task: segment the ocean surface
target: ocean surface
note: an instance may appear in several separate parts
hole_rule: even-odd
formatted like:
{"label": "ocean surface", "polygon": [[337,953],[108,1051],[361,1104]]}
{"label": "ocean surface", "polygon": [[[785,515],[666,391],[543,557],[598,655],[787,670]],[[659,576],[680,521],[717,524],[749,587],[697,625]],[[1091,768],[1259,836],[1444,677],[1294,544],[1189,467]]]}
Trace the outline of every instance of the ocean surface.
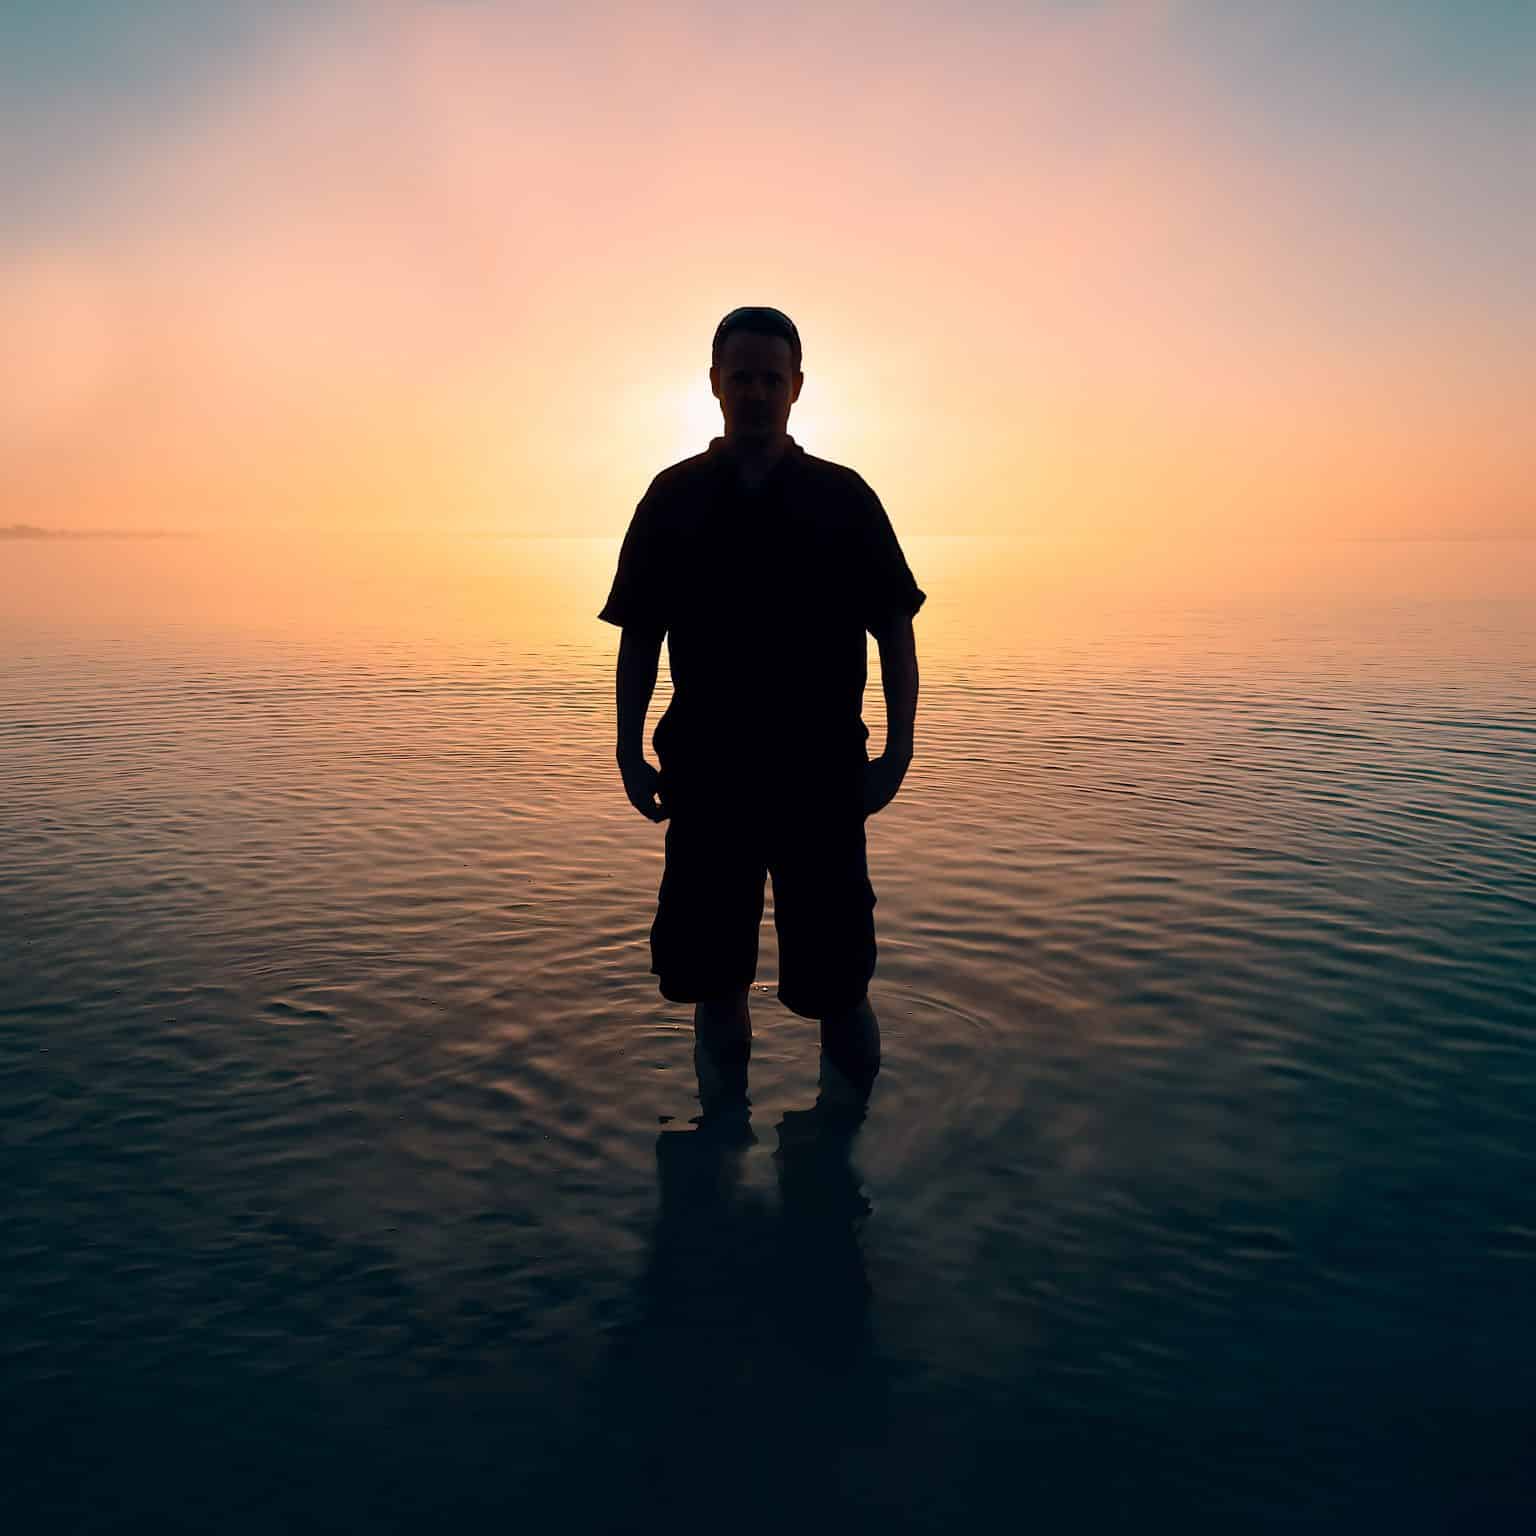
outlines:
{"label": "ocean surface", "polygon": [[[750,1121],[700,1127],[690,1008],[662,1000],[647,966],[665,831],[627,804],[613,761],[615,630],[598,622],[618,540],[272,537],[181,540],[12,540],[0,545],[0,1372],[9,1531],[916,1529],[1529,1530],[1536,1503],[1536,547],[1527,543],[1102,546],[902,537],[923,588],[916,760],[895,802],[868,823],[884,1065],[862,1124],[819,1108],[817,1027],[778,1005],[771,885],[756,980]],[[877,649],[870,642],[870,752],[884,739]],[[664,662],[648,732],[670,691]]]}

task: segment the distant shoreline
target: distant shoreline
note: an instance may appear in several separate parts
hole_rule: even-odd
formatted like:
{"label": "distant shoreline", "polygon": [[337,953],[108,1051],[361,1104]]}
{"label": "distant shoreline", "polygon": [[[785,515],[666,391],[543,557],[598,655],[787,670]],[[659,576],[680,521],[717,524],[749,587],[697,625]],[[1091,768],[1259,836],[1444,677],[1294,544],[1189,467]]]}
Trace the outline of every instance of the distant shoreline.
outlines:
{"label": "distant shoreline", "polygon": [[0,525],[0,540],[86,540],[109,539],[150,540],[161,539],[186,539],[198,537],[194,532],[177,530],[51,529],[35,525],[17,523],[9,525]]}

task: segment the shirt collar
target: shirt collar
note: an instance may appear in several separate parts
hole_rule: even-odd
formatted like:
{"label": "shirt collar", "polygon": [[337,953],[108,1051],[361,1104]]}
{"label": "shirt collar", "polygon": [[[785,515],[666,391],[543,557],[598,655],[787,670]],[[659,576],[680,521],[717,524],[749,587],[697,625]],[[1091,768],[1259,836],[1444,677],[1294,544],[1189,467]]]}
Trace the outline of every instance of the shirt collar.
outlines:
{"label": "shirt collar", "polygon": [[[795,468],[805,457],[805,451],[790,434],[786,434],[786,448],[764,480],[765,485],[775,479],[785,470]],[[722,478],[729,474],[733,468],[732,458],[725,446],[725,437],[719,436],[710,440],[706,455]]]}

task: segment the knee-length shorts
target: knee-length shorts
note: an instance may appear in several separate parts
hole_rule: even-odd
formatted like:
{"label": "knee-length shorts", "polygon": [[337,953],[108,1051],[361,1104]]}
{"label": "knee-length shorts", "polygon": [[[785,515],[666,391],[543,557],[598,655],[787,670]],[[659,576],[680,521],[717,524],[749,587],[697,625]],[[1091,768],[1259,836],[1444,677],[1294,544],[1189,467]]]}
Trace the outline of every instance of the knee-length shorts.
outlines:
{"label": "knee-length shorts", "polygon": [[766,879],[771,875],[780,967],[776,996],[792,1013],[820,1019],[855,1006],[866,992],[876,966],[875,893],[868,873],[861,764],[854,771],[829,774],[815,784],[767,784],[758,789],[704,790],[662,767],[660,798],[668,813],[664,868],[649,944],[661,995],[674,1002],[695,1002],[745,990],[756,978]]}

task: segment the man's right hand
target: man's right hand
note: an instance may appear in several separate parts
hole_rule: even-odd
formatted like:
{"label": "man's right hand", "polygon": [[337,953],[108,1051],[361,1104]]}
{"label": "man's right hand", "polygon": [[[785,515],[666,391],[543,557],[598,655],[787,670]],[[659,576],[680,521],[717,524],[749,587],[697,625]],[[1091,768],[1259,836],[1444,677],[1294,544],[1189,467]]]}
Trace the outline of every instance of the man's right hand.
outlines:
{"label": "man's right hand", "polygon": [[667,819],[670,813],[660,802],[660,773],[642,756],[618,757],[618,764],[626,794],[632,804],[650,821],[659,822]]}

